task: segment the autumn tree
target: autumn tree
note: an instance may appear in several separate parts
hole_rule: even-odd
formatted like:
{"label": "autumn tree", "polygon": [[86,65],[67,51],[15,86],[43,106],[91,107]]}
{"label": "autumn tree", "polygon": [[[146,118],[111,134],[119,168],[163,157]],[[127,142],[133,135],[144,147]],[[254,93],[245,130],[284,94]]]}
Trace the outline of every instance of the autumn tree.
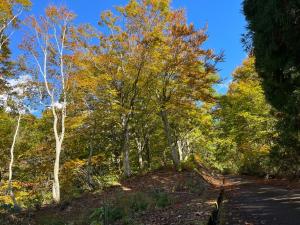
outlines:
{"label": "autumn tree", "polygon": [[172,159],[175,167],[179,168],[180,160],[178,149],[176,145],[175,130],[170,124],[169,117],[184,109],[190,110],[196,107],[199,102],[209,102],[214,100],[214,90],[212,86],[219,80],[216,74],[215,64],[222,59],[221,55],[215,55],[212,50],[206,50],[202,47],[207,38],[204,29],[197,30],[193,24],[188,25],[186,21],[185,14],[183,10],[177,11],[170,11],[166,18],[165,27],[158,37],[160,42],[159,56],[157,58],[156,70],[154,74],[156,77],[155,94],[160,111],[160,115],[163,123],[167,141],[172,154]]}
{"label": "autumn tree", "polygon": [[19,21],[19,17],[22,12],[24,9],[28,9],[31,5],[31,1],[29,0],[2,0],[0,4],[0,52],[2,51],[2,47],[8,43],[9,39],[13,33],[13,30],[10,29],[13,28],[17,26]]}
{"label": "autumn tree", "polygon": [[[169,115],[178,113],[177,118],[185,112],[191,109],[197,108],[197,101],[212,101],[214,97],[214,90],[211,85],[218,81],[214,64],[222,58],[216,55],[210,50],[205,50],[201,47],[207,38],[204,29],[198,30],[192,25],[187,25],[183,10],[176,11],[170,10],[170,1],[130,1],[126,6],[117,8],[118,14],[114,15],[111,11],[102,14],[100,24],[104,26],[107,33],[99,34],[99,46],[92,45],[86,51],[84,63],[85,71],[93,71],[98,77],[102,77],[102,82],[98,86],[98,95],[90,99],[101,99],[102,106],[107,103],[105,110],[108,116],[118,115],[117,124],[121,129],[114,134],[121,137],[114,142],[119,143],[123,160],[123,171],[126,176],[130,176],[130,147],[132,147],[132,137],[135,142],[134,146],[141,150],[143,145],[136,129],[141,129],[134,123],[152,124],[146,121],[140,121],[141,118],[146,119],[144,115],[155,116],[160,115],[165,132],[166,139],[172,154],[174,165],[179,168],[179,157],[175,129],[170,126]],[[153,128],[144,132],[144,139]],[[84,82],[84,77],[76,82]],[[177,109],[185,107],[186,111]],[[121,154],[115,151],[115,155]],[[141,165],[141,153],[139,159]]]}
{"label": "autumn tree", "polygon": [[10,60],[10,55],[11,53],[9,47],[9,41],[15,30],[18,26],[20,22],[19,18],[23,10],[28,10],[31,5],[31,0],[4,0],[0,2],[0,92],[5,88],[5,77],[7,77],[11,74],[12,64]]}
{"label": "autumn tree", "polygon": [[43,85],[38,85],[41,101],[45,107],[51,110],[53,118],[53,129],[55,140],[55,160],[53,174],[54,178],[53,185],[53,198],[55,202],[60,202],[60,196],[59,172],[60,162],[60,157],[65,134],[65,122],[67,114],[68,92],[67,82],[72,66],[68,56],[73,49],[68,48],[68,34],[71,23],[75,16],[64,7],[58,8],[54,6],[49,6],[46,10],[45,15],[38,18],[33,16],[28,19],[28,25],[33,31],[26,37],[22,45],[22,48],[29,53],[31,58],[34,63],[32,66],[31,73],[36,75],[36,81],[38,82],[43,81]]}
{"label": "autumn tree", "polygon": [[[167,2],[135,1],[131,1],[124,7],[117,7],[120,16],[114,16],[111,12],[107,12],[102,15],[102,19],[100,23],[105,25],[111,33],[102,37],[101,42],[103,57],[101,57],[101,62],[103,73],[111,76],[111,91],[115,93],[116,101],[119,112],[121,132],[121,150],[123,157],[123,166],[125,175],[129,177],[131,173],[130,164],[130,132],[131,122],[136,109],[137,100],[141,89],[146,81],[148,76],[151,76],[153,67],[153,58],[156,52],[159,47],[159,43],[155,37],[156,33],[160,31],[164,25],[165,12],[168,11],[169,6]],[[125,24],[120,26],[122,20]]]}
{"label": "autumn tree", "polygon": [[236,170],[235,172],[250,173],[257,173],[257,174],[270,172],[270,168],[269,157],[277,134],[275,129],[276,119],[274,115],[274,111],[271,106],[267,103],[262,86],[261,80],[255,70],[255,59],[251,57],[245,60],[241,66],[237,68],[233,74],[233,81],[230,85],[228,93],[221,97],[219,105],[216,114],[216,121],[220,132],[218,137],[221,139],[215,141],[218,147],[217,152],[217,157],[220,161],[220,163],[224,162],[227,169]]}

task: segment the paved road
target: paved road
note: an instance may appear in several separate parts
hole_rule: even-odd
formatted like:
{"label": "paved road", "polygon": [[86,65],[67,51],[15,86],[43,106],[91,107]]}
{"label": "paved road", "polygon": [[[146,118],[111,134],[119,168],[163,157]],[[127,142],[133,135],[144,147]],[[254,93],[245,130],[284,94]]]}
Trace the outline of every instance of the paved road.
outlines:
{"label": "paved road", "polygon": [[253,181],[240,178],[231,179],[236,183],[232,188],[225,191],[225,201],[224,205],[225,209],[225,224],[234,225],[300,225],[300,190],[289,190],[285,188],[262,184],[258,184]]}

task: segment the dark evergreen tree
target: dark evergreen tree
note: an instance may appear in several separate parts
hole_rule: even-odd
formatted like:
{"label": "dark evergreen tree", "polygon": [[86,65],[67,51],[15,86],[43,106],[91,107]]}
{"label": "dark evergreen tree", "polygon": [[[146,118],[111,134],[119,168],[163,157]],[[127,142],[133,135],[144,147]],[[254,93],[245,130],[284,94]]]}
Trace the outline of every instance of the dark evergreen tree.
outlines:
{"label": "dark evergreen tree", "polygon": [[245,35],[248,48],[250,46],[256,58],[256,69],[258,73],[263,79],[263,84],[267,98],[270,102],[278,111],[279,122],[278,126],[281,131],[278,140],[279,144],[274,152],[274,158],[280,161],[282,171],[289,171],[294,174],[299,173],[300,143],[300,0],[245,0],[243,5],[244,9],[244,13],[248,22],[248,34]]}

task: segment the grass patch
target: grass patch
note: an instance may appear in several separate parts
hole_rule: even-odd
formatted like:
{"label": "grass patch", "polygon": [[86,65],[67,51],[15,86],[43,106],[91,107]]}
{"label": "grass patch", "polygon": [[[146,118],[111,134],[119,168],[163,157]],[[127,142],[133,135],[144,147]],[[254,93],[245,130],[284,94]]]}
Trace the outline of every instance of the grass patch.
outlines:
{"label": "grass patch", "polygon": [[158,189],[156,190],[152,193],[152,196],[155,201],[155,207],[160,208],[164,208],[170,205],[171,205],[172,201],[172,200],[168,193]]}
{"label": "grass patch", "polygon": [[158,208],[164,208],[170,205],[172,201],[168,193],[160,190],[155,190],[155,191],[148,193],[139,192],[135,193],[123,194],[119,194],[115,199],[99,208],[96,208],[89,217],[90,225],[110,225],[120,221],[122,225],[131,224],[135,224],[133,217],[148,210]]}

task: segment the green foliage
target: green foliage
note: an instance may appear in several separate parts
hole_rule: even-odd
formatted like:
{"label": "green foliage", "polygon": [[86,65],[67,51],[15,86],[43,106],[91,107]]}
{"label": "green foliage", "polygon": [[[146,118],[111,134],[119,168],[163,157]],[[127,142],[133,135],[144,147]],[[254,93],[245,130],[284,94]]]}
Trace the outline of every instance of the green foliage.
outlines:
{"label": "green foliage", "polygon": [[274,141],[277,134],[275,128],[276,118],[272,113],[272,109],[265,99],[264,93],[259,79],[254,67],[254,58],[249,58],[233,74],[234,81],[230,86],[227,95],[221,97],[218,109],[215,114],[216,115],[217,127],[220,131],[218,139],[216,139],[217,146],[216,158],[223,165],[223,169],[235,172],[253,174],[268,173],[269,153],[273,146]]}
{"label": "green foliage", "polygon": [[[2,109],[0,109],[0,136],[1,140],[0,145],[0,168],[4,168],[5,168],[7,160],[8,160],[8,150],[10,146],[11,142],[13,136],[12,135],[14,127],[14,121],[12,117]],[[0,169],[1,172],[3,172],[2,169]]]}

